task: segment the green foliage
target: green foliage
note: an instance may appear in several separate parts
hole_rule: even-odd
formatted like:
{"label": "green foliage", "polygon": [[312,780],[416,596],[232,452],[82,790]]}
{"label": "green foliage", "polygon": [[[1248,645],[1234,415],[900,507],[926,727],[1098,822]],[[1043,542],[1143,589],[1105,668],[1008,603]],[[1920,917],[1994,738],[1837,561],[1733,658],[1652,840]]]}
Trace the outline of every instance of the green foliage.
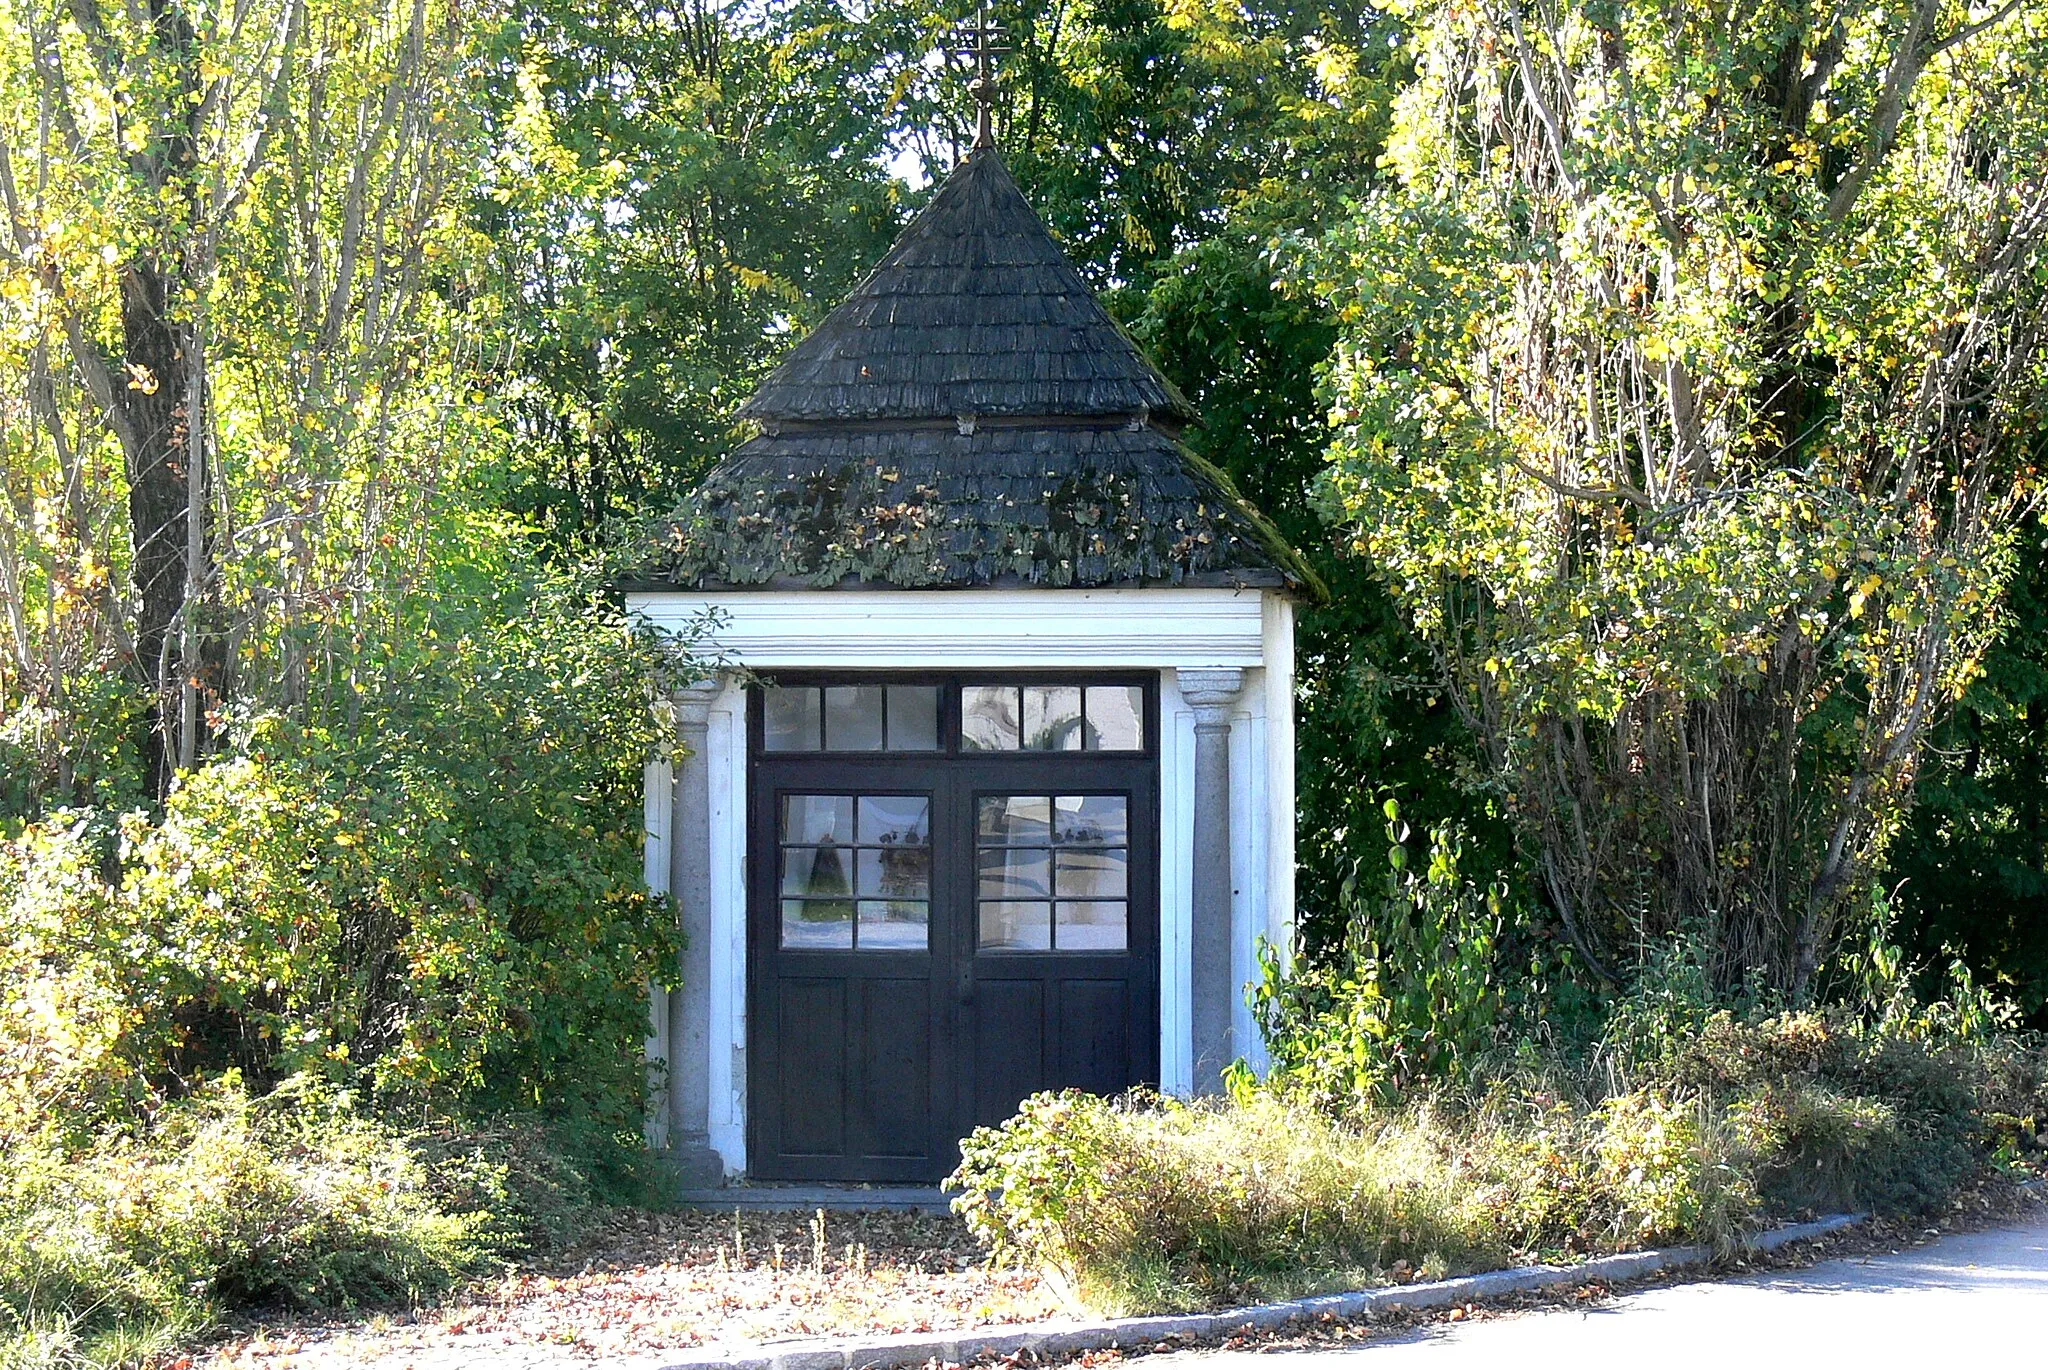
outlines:
{"label": "green foliage", "polygon": [[230,1076],[167,1110],[143,1132],[106,1134],[79,1150],[53,1131],[10,1133],[0,1171],[0,1355],[57,1362],[64,1356],[113,1360],[137,1346],[200,1328],[219,1306],[281,1300],[304,1308],[337,1308],[418,1298],[485,1266],[496,1252],[486,1213],[443,1210],[433,1199],[429,1177],[400,1136],[356,1112],[348,1095],[303,1078],[257,1102]]}
{"label": "green foliage", "polygon": [[1009,1123],[976,1131],[962,1146],[963,1161],[946,1186],[963,1191],[954,1206],[993,1252],[1039,1261],[1062,1273],[1081,1298],[1106,1311],[1183,1309],[1369,1279],[1400,1262],[1439,1270],[1495,1260],[1468,1211],[1470,1191],[1430,1153],[1433,1138],[1399,1128],[1350,1129],[1317,1112],[1257,1094],[1235,1105],[1212,1107],[1141,1095],[1113,1102],[1076,1092],[1033,1096]]}
{"label": "green foliage", "polygon": [[0,847],[0,901],[9,931],[0,999],[0,1104],[92,1125],[155,1092],[232,1065],[263,1081],[311,1069],[363,1080],[381,1100],[432,1100],[442,1107],[514,1106],[594,1119],[631,1131],[637,1111],[645,984],[674,964],[673,917],[640,883],[638,770],[657,742],[650,673],[660,661],[612,616],[561,588],[534,587],[527,602],[478,604],[474,629],[412,651],[409,669],[348,733],[266,718],[246,725],[243,752],[185,774],[159,819],[61,814]]}
{"label": "green foliage", "polygon": [[1358,1100],[1392,1097],[1424,1081],[1455,1082],[1475,1059],[1492,1048],[1504,998],[1497,980],[1502,930],[1510,915],[1507,888],[1498,882],[1482,888],[1461,870],[1464,838],[1448,824],[1429,834],[1423,870],[1410,867],[1409,831],[1394,800],[1385,802],[1385,870],[1376,883],[1358,871],[1346,884],[1347,932],[1337,950],[1287,969],[1270,946],[1260,946],[1262,978],[1253,993],[1276,1081],[1327,1108],[1343,1109]]}
{"label": "green foliage", "polygon": [[1959,1187],[2010,1161],[2048,1112],[2048,1044],[2005,1036],[1973,1037],[1955,1028],[1965,1016],[1937,1003],[1883,1019],[1811,1012],[1739,1016],[1726,1010],[1682,1011],[1682,979],[1674,973],[1595,1059],[1560,1055],[1531,1042],[1474,1064],[1460,1088],[1414,1088],[1404,1099],[1361,1093],[1335,1099],[1316,1081],[1283,1076],[1224,1101],[1190,1104],[1140,1095],[1113,1102],[1075,1093],[1036,1095],[1006,1124],[974,1133],[948,1186],[961,1192],[954,1205],[994,1253],[1048,1264],[1093,1306],[1115,1311],[1184,1309],[1533,1258],[1556,1259],[1682,1241],[1731,1250],[1746,1233],[1793,1217],[1860,1209],[1911,1214],[1943,1210]]}
{"label": "green foliage", "polygon": [[1734,988],[1754,973],[1795,994],[1807,990],[1867,867],[1895,829],[1925,727],[1990,642],[2048,356],[2027,324],[2043,306],[2042,225],[2030,212],[2048,139],[2039,13],[2023,8],[1978,31],[1963,6],[1932,1],[1859,16],[1844,30],[1832,10],[1791,0],[1728,14],[1715,7],[1404,5],[1418,77],[1399,97],[1387,159],[1396,179],[1363,198],[1351,224],[1327,236],[1318,268],[1339,319],[1330,501],[1429,646],[1483,753],[1552,913],[1588,964],[1615,978],[1636,945],[1706,928],[1716,984]]}
{"label": "green foliage", "polygon": [[494,480],[498,499],[561,543],[604,543],[649,510],[666,510],[736,440],[730,414],[797,330],[815,322],[883,252],[903,212],[905,188],[880,166],[899,91],[900,52],[917,48],[921,30],[901,6],[858,19],[822,0],[755,8],[706,2],[673,7],[566,0],[520,2],[490,62],[497,79],[488,109],[497,155],[480,188],[477,220],[504,283],[503,364],[497,378],[517,437]]}
{"label": "green foliage", "polygon": [[[1465,828],[1474,856],[1490,870],[1508,869],[1512,849],[1506,826],[1477,793],[1472,740],[1437,678],[1436,664],[1403,619],[1367,561],[1347,553],[1313,498],[1332,434],[1317,383],[1338,331],[1328,303],[1277,278],[1276,267],[1296,250],[1288,244],[1338,212],[1329,191],[1343,174],[1331,150],[1312,142],[1290,150],[1303,165],[1298,178],[1275,178],[1235,208],[1224,230],[1179,252],[1145,296],[1132,330],[1204,417],[1184,440],[1221,469],[1303,555],[1330,590],[1328,601],[1303,607],[1297,630],[1298,931],[1304,946],[1319,957],[1345,937],[1346,886],[1360,862],[1377,864],[1383,802],[1397,794],[1420,827],[1455,819]],[[1347,136],[1373,142],[1380,127],[1361,116]]]}

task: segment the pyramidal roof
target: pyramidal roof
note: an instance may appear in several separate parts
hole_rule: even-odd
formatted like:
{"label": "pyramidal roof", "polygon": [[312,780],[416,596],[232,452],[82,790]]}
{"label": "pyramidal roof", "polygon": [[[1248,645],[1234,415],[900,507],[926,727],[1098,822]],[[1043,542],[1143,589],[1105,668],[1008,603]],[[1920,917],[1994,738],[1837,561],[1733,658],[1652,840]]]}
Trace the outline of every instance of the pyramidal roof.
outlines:
{"label": "pyramidal roof", "polygon": [[1156,416],[1176,426],[1192,417],[1185,401],[1114,322],[1045,228],[993,148],[967,157],[867,278],[782,362],[738,413],[760,422],[1026,416]]}
{"label": "pyramidal roof", "polygon": [[679,510],[653,524],[642,570],[626,583],[652,589],[1178,585],[1271,586],[1320,595],[1315,574],[1219,471],[1177,441],[1190,407],[1111,318],[1052,239],[993,150],[979,150],[958,167],[870,275],[780,364],[739,412],[762,431],[713,468]]}

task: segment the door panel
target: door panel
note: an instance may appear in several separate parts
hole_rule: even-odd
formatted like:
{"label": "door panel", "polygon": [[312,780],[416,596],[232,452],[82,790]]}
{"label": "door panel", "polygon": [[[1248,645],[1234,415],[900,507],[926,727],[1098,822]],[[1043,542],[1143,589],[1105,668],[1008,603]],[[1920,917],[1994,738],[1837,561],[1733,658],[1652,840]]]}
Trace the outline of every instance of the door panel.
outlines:
{"label": "door panel", "polygon": [[782,1124],[779,1149],[790,1156],[839,1156],[845,1151],[844,1100],[846,1092],[845,982],[837,979],[789,979],[780,982],[779,1040],[775,1063],[778,1085],[778,1111]]}
{"label": "door panel", "polygon": [[1057,1021],[1060,1047],[1058,1085],[1109,1095],[1129,1086],[1134,1074],[1129,1049],[1127,1015],[1122,1011],[1129,988],[1125,979],[1109,980],[1066,980],[1061,986],[1062,1005]]}
{"label": "door panel", "polygon": [[979,979],[971,1002],[964,1006],[971,1021],[974,1050],[969,1066],[973,1087],[972,1126],[995,1125],[1011,1115],[1020,1100],[1036,1090],[1044,1078],[1046,1010],[1044,985],[1036,980]]}
{"label": "door panel", "polygon": [[932,1067],[929,977],[914,979],[873,979],[858,981],[860,1009],[847,1038],[860,1047],[853,1055],[859,1071],[848,1099],[855,1155],[915,1162],[925,1159],[932,1143],[931,1079]]}

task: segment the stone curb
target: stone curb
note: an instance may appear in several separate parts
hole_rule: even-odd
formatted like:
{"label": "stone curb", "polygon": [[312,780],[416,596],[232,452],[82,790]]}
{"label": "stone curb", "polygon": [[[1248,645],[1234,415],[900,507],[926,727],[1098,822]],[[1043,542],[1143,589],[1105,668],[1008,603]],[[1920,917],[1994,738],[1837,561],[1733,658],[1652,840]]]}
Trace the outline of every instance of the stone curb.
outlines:
{"label": "stone curb", "polygon": [[[891,1370],[933,1362],[963,1364],[985,1355],[1055,1358],[1095,1350],[1149,1345],[1176,1338],[1204,1341],[1243,1331],[1274,1331],[1296,1320],[1311,1321],[1327,1315],[1344,1321],[1388,1312],[1456,1306],[1516,1293],[1631,1280],[1664,1270],[1708,1263],[1714,1253],[1703,1246],[1682,1246],[1600,1257],[1572,1266],[1538,1265],[1500,1270],[1434,1282],[1320,1296],[1209,1313],[1002,1326],[951,1333],[915,1333],[854,1340],[809,1340],[782,1345],[707,1350],[671,1362],[662,1370]],[[1770,1252],[1793,1242],[1824,1236],[1864,1222],[1868,1213],[1836,1215],[1759,1234],[1746,1243],[1751,1250]]]}

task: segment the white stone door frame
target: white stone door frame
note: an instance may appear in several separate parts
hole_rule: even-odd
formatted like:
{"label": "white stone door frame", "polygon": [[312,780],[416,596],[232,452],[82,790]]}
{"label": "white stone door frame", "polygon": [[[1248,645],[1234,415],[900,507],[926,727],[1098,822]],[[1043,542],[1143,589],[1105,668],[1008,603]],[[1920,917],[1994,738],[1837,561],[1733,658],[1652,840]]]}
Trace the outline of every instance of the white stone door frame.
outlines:
{"label": "white stone door frame", "polygon": [[[1227,865],[1211,852],[1207,880],[1228,871],[1230,1005],[1225,1049],[1263,1066],[1264,1049],[1240,990],[1255,975],[1254,944],[1261,935],[1286,950],[1294,918],[1293,603],[1281,593],[1249,589],[645,592],[628,595],[628,609],[658,628],[681,633],[710,613],[719,621],[710,641],[726,660],[766,674],[779,669],[1154,669],[1160,671],[1160,1064],[1162,1089],[1185,1094],[1195,1086],[1196,1009],[1197,768],[1228,762]],[[648,766],[647,872],[650,888],[669,891],[679,856],[670,838],[679,814],[702,814],[710,839],[702,899],[682,898],[686,930],[702,949],[688,958],[709,980],[706,994],[689,996],[708,1017],[700,1034],[679,1023],[665,998],[655,1007],[648,1044],[650,1057],[668,1062],[669,1096],[649,1114],[652,1145],[703,1135],[731,1174],[746,1166],[746,935],[747,691],[729,676],[718,690],[689,700],[691,719],[702,716],[703,766]],[[703,775],[707,801],[700,811],[677,802],[677,770]]]}

